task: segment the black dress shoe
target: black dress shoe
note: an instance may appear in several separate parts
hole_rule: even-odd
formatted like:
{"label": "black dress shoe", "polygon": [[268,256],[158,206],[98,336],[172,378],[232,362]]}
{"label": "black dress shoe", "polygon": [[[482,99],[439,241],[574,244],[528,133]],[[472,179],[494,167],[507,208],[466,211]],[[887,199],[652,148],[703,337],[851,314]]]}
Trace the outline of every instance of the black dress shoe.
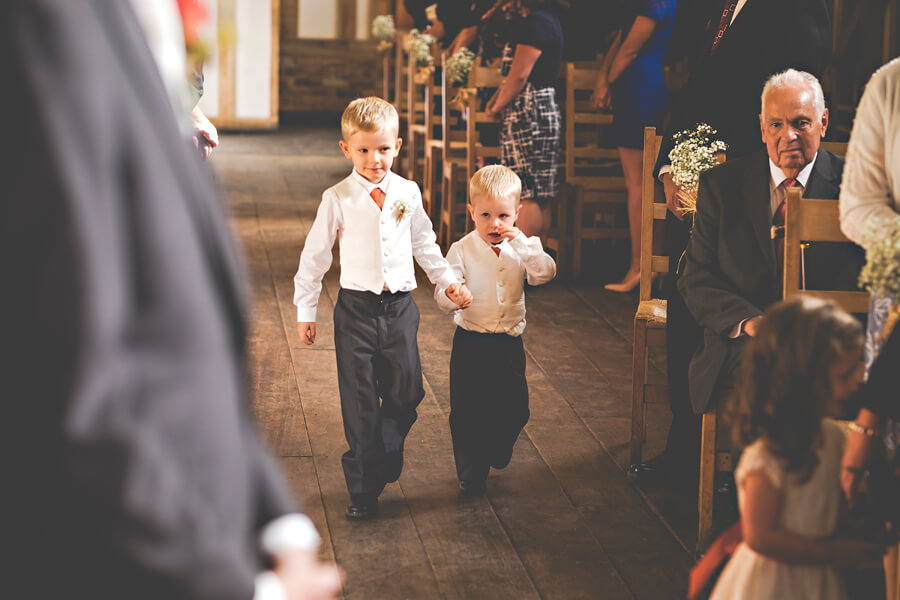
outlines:
{"label": "black dress shoe", "polygon": [[485,493],[486,487],[486,480],[461,480],[459,487],[462,495],[472,497],[481,496]]}
{"label": "black dress shoe", "polygon": [[403,468],[403,456],[402,452],[391,453],[387,454],[385,472],[385,483],[392,483],[398,480]]}
{"label": "black dress shoe", "polygon": [[692,468],[683,461],[673,460],[665,453],[643,463],[631,465],[628,470],[629,478],[637,484],[643,487],[696,487],[698,481],[697,464]]}
{"label": "black dress shoe", "polygon": [[351,520],[358,521],[363,521],[376,517],[378,510],[377,498],[373,500],[359,501],[352,501],[348,507],[346,513],[346,517]]}

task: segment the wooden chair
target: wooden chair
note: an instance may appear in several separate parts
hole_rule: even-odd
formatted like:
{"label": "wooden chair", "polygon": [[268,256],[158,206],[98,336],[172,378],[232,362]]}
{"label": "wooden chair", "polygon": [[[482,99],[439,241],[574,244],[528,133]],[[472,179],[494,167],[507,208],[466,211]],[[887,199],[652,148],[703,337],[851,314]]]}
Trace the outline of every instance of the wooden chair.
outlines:
{"label": "wooden chair", "polygon": [[[393,102],[399,116],[399,131],[405,133],[408,128],[408,96],[406,88],[406,79],[408,72],[408,53],[404,50],[405,42],[410,30],[397,30],[394,48],[394,83]],[[400,153],[395,162],[395,168],[398,174],[406,176],[406,161],[407,151],[406,144],[402,144]]]}
{"label": "wooden chair", "polygon": [[396,41],[391,48],[383,52],[382,61],[382,79],[381,94],[383,99],[394,104],[397,101],[392,96],[393,89],[392,82],[392,61],[395,51]]}
{"label": "wooden chair", "polygon": [[661,232],[666,216],[666,201],[660,185],[656,181],[653,170],[659,152],[661,136],[656,135],[656,129],[648,126],[644,131],[643,172],[641,239],[641,277],[639,291],[639,303],[634,319],[630,458],[631,464],[642,463],[642,446],[646,438],[647,405],[651,403],[666,403],[668,399],[667,383],[650,383],[649,378],[649,348],[666,347],[667,300],[652,296],[653,279],[657,275],[665,275],[669,269],[669,256],[654,254],[654,246],[660,247],[657,231]]}
{"label": "wooden chair", "polygon": [[437,81],[425,86],[425,114],[423,148],[424,158],[422,188],[423,205],[433,224],[438,226],[440,215],[439,211],[440,203],[440,169],[442,154],[442,146],[443,125],[441,103],[443,92],[441,82],[442,78],[441,74],[436,74]]}
{"label": "wooden chair", "polygon": [[486,67],[478,65],[473,65],[469,77],[469,92],[466,104],[468,119],[466,123],[466,181],[470,180],[478,168],[478,164],[487,160],[494,162],[499,162],[501,154],[499,139],[499,126],[497,121],[485,115],[484,110],[488,96],[503,83],[503,78],[496,67]]}
{"label": "wooden chair", "polygon": [[629,235],[627,219],[622,224],[615,214],[618,205],[624,209],[627,201],[627,193],[617,150],[613,148],[603,148],[600,144],[613,120],[612,114],[598,113],[590,107],[589,98],[593,90],[599,71],[595,68],[584,68],[569,62],[566,73],[565,132],[566,181],[567,195],[572,196],[572,275],[574,279],[581,275],[583,244],[584,240],[627,239]]}
{"label": "wooden chair", "polygon": [[847,311],[853,313],[863,314],[868,313],[870,294],[864,291],[810,290],[802,289],[802,255],[804,245],[809,242],[836,242],[853,243],[840,231],[839,209],[837,200],[802,198],[799,188],[790,188],[787,195],[787,206],[785,218],[785,243],[783,289],[783,297],[786,299],[798,296],[810,296],[833,301]]}
{"label": "wooden chair", "polygon": [[466,146],[466,129],[460,126],[462,111],[451,105],[451,101],[460,88],[453,88],[449,83],[444,72],[441,79],[441,113],[442,117],[441,160],[440,175],[441,173],[440,216],[438,227],[438,243],[446,254],[452,243],[461,237],[461,233],[466,229],[466,178],[467,169]]}
{"label": "wooden chair", "polygon": [[415,62],[409,61],[406,66],[406,104],[408,112],[405,144],[406,148],[406,178],[422,185],[423,175],[425,168],[425,116],[427,112],[425,101],[425,90],[430,85],[432,77],[428,77],[429,81],[424,81],[417,75],[418,68]]}

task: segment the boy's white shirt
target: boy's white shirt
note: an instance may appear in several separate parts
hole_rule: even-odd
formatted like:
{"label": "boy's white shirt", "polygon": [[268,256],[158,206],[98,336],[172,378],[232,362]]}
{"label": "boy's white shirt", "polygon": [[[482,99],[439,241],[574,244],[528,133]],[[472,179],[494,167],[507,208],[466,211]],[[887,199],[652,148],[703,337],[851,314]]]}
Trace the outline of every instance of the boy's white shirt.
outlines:
{"label": "boy's white shirt", "polygon": [[447,258],[457,276],[468,288],[473,296],[473,302],[468,308],[460,310],[446,295],[446,286],[436,285],[435,298],[440,308],[446,312],[454,312],[454,322],[459,326],[470,331],[484,333],[503,333],[513,336],[520,336],[525,328],[525,314],[524,283],[526,277],[529,284],[538,285],[552,280],[556,273],[556,265],[552,258],[544,251],[539,237],[526,237],[522,232],[510,241],[504,240],[495,246],[501,250],[499,256],[495,255],[490,244],[473,231],[451,246]]}
{"label": "boy's white shirt", "polygon": [[[389,171],[377,185],[369,182],[354,169],[349,176],[324,192],[314,223],[307,236],[295,278],[294,304],[298,307],[298,322],[316,322],[316,308],[321,291],[321,282],[332,261],[332,249],[336,239],[340,239],[340,284],[342,288],[377,293],[387,290],[393,292],[413,290],[417,287],[413,262],[414,257],[432,282],[445,288],[454,283],[459,283],[437,245],[431,221],[423,209],[418,185]],[[385,193],[383,207],[380,211],[370,195],[376,186]],[[402,216],[398,210],[398,203],[404,201],[413,209]]]}

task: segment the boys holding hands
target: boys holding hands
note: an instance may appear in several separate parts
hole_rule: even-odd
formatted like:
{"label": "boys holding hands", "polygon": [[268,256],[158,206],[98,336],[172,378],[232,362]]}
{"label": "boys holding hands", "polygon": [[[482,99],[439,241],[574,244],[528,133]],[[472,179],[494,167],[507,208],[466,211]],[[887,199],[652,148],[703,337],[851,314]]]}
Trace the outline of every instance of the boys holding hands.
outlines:
{"label": "boys holding hands", "polygon": [[298,308],[298,331],[304,344],[313,345],[316,335],[315,314],[324,274],[330,267],[335,239],[340,239],[340,290],[334,312],[334,333],[344,430],[350,448],[341,458],[350,499],[346,517],[355,520],[367,519],[377,514],[377,499],[386,484],[397,480],[403,467],[403,442],[416,417],[416,408],[425,395],[416,337],[420,314],[409,292],[416,287],[413,259],[422,267],[429,279],[443,290],[444,298],[457,309],[469,306],[472,297],[465,285],[461,285],[437,245],[430,220],[424,211],[418,185],[389,171],[401,145],[397,112],[392,105],[377,97],[354,99],[341,118],[342,138],[339,146],[355,168],[349,176],[325,192],[303,250],[295,279],[294,303]]}
{"label": "boys holding hands", "polygon": [[501,469],[509,464],[515,440],[529,418],[527,382],[525,376],[525,356],[521,335],[525,327],[524,280],[534,286],[550,281],[556,275],[556,264],[544,251],[539,237],[525,237],[514,225],[520,207],[521,181],[513,171],[500,165],[486,166],[476,172],[469,183],[469,210],[476,229],[452,245],[446,258],[471,292],[472,302],[465,311],[460,311],[454,290],[437,282],[434,295],[440,307],[447,312],[455,311],[454,320],[458,327],[454,335],[450,364],[451,428],[455,461],[461,490],[466,495],[482,495],[490,467]]}

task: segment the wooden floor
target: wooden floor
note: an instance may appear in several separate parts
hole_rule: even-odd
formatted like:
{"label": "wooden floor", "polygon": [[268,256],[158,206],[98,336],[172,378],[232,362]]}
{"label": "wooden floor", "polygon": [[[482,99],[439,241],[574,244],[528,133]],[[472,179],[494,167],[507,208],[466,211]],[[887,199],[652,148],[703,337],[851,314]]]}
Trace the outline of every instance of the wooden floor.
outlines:
{"label": "wooden floor", "polygon": [[[361,524],[344,518],[348,497],[339,459],[346,448],[339,407],[331,313],[339,285],[336,267],[327,274],[319,307],[318,342],[310,348],[301,343],[296,332],[292,277],[322,191],[350,172],[337,146],[338,128],[300,128],[276,133],[224,135],[212,162],[223,185],[235,232],[243,244],[253,285],[249,370],[252,405],[262,431],[323,537],[322,556],[338,561],[347,574],[345,597],[356,599],[625,599],[670,599],[684,597],[693,544],[693,499],[672,493],[645,494],[625,478],[630,407],[633,297],[605,293],[599,284],[568,285],[556,282],[527,291],[528,323],[525,335],[531,416],[508,468],[490,473],[486,497],[467,500],[459,498],[448,423],[449,403],[448,377],[452,322],[434,304],[431,284],[421,276],[414,297],[421,311],[419,338],[426,394],[406,445],[405,468],[399,481],[387,487],[381,498],[379,519]],[[651,417],[647,457],[662,449],[668,416],[666,407]]]}

